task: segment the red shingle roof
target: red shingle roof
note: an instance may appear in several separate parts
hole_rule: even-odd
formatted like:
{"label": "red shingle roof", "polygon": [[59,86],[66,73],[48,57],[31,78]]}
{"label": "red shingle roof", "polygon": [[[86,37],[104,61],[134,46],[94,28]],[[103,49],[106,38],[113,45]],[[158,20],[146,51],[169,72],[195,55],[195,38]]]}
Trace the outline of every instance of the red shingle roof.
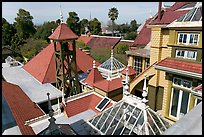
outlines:
{"label": "red shingle roof", "polygon": [[124,75],[126,75],[126,68],[128,68],[128,76],[135,75],[136,73],[136,72],[131,66],[127,66],[120,72]]}
{"label": "red shingle roof", "polygon": [[54,32],[47,38],[54,40],[61,40],[72,39],[76,39],[79,37],[73,32],[72,31],[67,25],[68,24],[62,23],[54,30]]}
{"label": "red shingle roof", "polygon": [[92,36],[83,35],[82,37],[82,35],[76,40],[78,41],[82,41],[86,44],[94,37]]}
{"label": "red shingle roof", "polygon": [[175,69],[179,69],[180,70],[192,72],[202,74],[202,64],[200,63],[187,62],[182,60],[178,60],[166,58],[167,59],[164,59],[157,63],[158,66],[162,66]]}
{"label": "red shingle roof", "polygon": [[160,18],[157,18],[150,23],[151,25],[160,24],[168,24],[172,22],[188,12],[190,10],[176,10],[187,4],[192,3],[194,2],[175,2],[172,6],[165,11],[164,12],[161,18],[161,20],[158,19]]}
{"label": "red shingle roof", "polygon": [[[67,114],[69,118],[70,117],[85,111],[89,109],[90,109],[97,113],[101,113],[99,111],[95,109],[95,108],[102,99],[103,98],[97,95],[92,93],[92,94],[82,97],[72,101],[68,102],[65,108],[66,114]],[[110,102],[105,108],[105,109],[110,107],[111,105],[112,107],[112,103]]]}
{"label": "red shingle roof", "polygon": [[[55,66],[54,49],[54,43],[51,43],[39,53],[34,57],[26,64],[23,67],[26,71],[36,78],[36,79],[42,83],[51,83],[56,82],[56,70]],[[82,71],[86,73],[88,69],[92,68],[92,63],[94,59],[82,51],[80,49],[76,48],[76,56],[77,70],[78,72]],[[97,62],[96,61],[96,66],[98,66],[101,64]],[[57,43],[57,47],[59,47],[59,43]]]}
{"label": "red shingle roof", "polygon": [[18,126],[19,126],[20,130],[23,135],[36,135],[30,126],[26,126],[24,125],[25,121],[38,117],[44,115],[42,111],[38,108],[36,104],[30,100],[27,96],[22,90],[19,86],[3,81],[2,82],[2,92],[7,102],[14,117]]}
{"label": "red shingle roof", "polygon": [[122,79],[120,78],[116,78],[111,80],[107,80],[105,79],[100,81],[94,84],[94,87],[98,88],[106,92],[111,92],[117,89],[122,88],[123,84],[122,86]]}
{"label": "red shingle roof", "polygon": [[134,45],[146,45],[150,42],[151,34],[151,30],[149,27],[148,29],[146,25],[149,24],[149,23],[151,19],[151,18],[147,20],[146,21],[143,27],[136,38],[135,37]]}
{"label": "red shingle roof", "polygon": [[104,47],[109,48],[114,48],[114,46],[115,46],[119,43],[121,38],[117,38],[105,37],[95,37],[95,36],[86,44],[91,48],[97,47],[106,48]]}
{"label": "red shingle roof", "polygon": [[93,87],[94,83],[95,83],[104,79],[101,74],[98,70],[97,68],[93,68],[87,77],[83,82],[88,84],[89,86]]}

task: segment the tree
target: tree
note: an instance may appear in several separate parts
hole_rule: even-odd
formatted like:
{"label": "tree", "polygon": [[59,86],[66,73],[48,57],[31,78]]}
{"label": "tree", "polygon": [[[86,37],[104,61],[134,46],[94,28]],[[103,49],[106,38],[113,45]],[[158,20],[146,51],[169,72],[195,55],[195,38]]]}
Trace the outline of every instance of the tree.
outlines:
{"label": "tree", "polygon": [[138,27],[137,24],[136,20],[132,20],[130,23],[130,27],[132,32],[136,32]]}
{"label": "tree", "polygon": [[82,41],[76,41],[76,43],[77,47],[81,48],[85,50],[90,50],[90,47],[87,47],[89,46]]}
{"label": "tree", "polygon": [[37,31],[34,36],[36,39],[42,39],[47,41],[48,43],[50,40],[48,37],[52,34],[52,30],[55,30],[58,25],[57,26],[57,22],[53,21],[49,22],[48,20],[48,22],[44,22],[43,25],[37,28]]}
{"label": "tree", "polygon": [[109,9],[108,15],[112,22],[112,37],[114,34],[114,21],[117,20],[119,12],[118,14],[118,12],[117,8],[113,7],[114,8]]}
{"label": "tree", "polygon": [[91,34],[98,35],[100,32],[101,34],[101,24],[98,20],[97,18],[92,19],[94,20],[89,21],[89,26],[88,27],[91,33]]}
{"label": "tree", "polygon": [[16,31],[13,25],[8,23],[6,19],[2,18],[2,46],[9,45],[11,45],[11,41],[13,36],[15,35]]}
{"label": "tree", "polygon": [[84,34],[89,30],[85,30],[88,29],[89,22],[88,19],[82,19],[80,22],[81,27],[80,28],[80,34]]}
{"label": "tree", "polygon": [[79,20],[80,20],[77,13],[75,12],[69,12],[69,17],[68,17],[66,22],[68,26],[72,31],[78,35],[80,35],[80,24]]}
{"label": "tree", "polygon": [[17,17],[15,19],[16,22],[14,22],[15,27],[17,31],[17,35],[21,38],[26,39],[33,35],[36,31],[34,27],[34,25],[32,21],[33,17],[31,16],[29,12],[23,9],[19,9],[18,14],[17,12]]}
{"label": "tree", "polygon": [[137,33],[135,32],[129,32],[125,35],[124,39],[127,40],[135,40],[135,39],[137,35]]}
{"label": "tree", "polygon": [[125,51],[128,51],[129,46],[126,44],[120,43],[122,44],[119,44],[115,47],[117,55],[118,54],[125,54]]}

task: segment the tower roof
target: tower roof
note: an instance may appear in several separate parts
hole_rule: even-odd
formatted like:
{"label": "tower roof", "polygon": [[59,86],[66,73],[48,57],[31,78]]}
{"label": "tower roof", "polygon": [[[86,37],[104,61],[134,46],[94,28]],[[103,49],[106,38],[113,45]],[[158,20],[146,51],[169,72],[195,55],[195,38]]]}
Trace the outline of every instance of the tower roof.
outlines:
{"label": "tower roof", "polygon": [[127,66],[120,72],[124,75],[126,75],[126,68],[128,68],[128,76],[130,76],[136,74],[136,71],[129,65]]}
{"label": "tower roof", "polygon": [[54,32],[47,38],[54,40],[65,40],[72,39],[76,39],[79,37],[66,25],[68,24],[62,23],[54,30]]}
{"label": "tower roof", "polygon": [[99,81],[104,79],[96,67],[94,67],[95,66],[95,62],[94,64],[93,68],[87,77],[83,82],[88,84],[89,86],[93,87],[93,84]]}

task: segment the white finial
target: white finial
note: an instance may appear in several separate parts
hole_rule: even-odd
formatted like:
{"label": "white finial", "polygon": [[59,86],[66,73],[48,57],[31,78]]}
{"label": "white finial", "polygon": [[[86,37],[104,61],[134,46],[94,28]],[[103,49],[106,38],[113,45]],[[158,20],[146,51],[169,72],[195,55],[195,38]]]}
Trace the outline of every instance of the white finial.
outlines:
{"label": "white finial", "polygon": [[123,89],[123,97],[125,97],[125,95],[129,95],[130,93],[129,92],[129,88],[128,75],[128,68],[126,68],[126,74],[125,83],[122,84],[124,84]]}
{"label": "white finial", "polygon": [[96,64],[94,59],[93,64],[93,68],[96,68]]}
{"label": "white finial", "polygon": [[113,49],[111,49],[111,73],[112,75],[113,67]]}
{"label": "white finial", "polygon": [[129,81],[128,80],[128,66],[126,69],[126,77],[125,82],[127,85]]}
{"label": "white finial", "polygon": [[146,82],[146,74],[144,74],[144,80],[143,91],[142,95],[143,97],[142,102],[146,104],[148,100],[146,99],[147,95],[147,91]]}
{"label": "white finial", "polygon": [[60,109],[59,96],[57,96],[58,100],[58,114],[62,113],[61,112]]}
{"label": "white finial", "polygon": [[61,4],[60,7],[60,18],[62,24],[63,22],[63,17],[61,9]]}
{"label": "white finial", "polygon": [[109,73],[107,79],[109,81],[111,81],[111,78]]}
{"label": "white finial", "polygon": [[113,49],[111,49],[111,57],[113,57]]}
{"label": "white finial", "polygon": [[62,87],[62,102],[65,106],[67,104],[65,104],[64,91],[64,87]]}

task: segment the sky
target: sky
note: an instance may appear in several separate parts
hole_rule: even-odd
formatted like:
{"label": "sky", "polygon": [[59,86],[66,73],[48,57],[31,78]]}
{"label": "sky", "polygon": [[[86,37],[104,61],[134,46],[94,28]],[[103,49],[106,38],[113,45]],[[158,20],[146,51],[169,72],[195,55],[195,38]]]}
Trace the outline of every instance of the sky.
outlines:
{"label": "sky", "polygon": [[[13,24],[14,20],[15,22],[15,17],[17,17],[18,9],[22,8],[30,12],[30,13],[33,17],[33,22],[35,25],[39,25],[45,23],[43,22],[51,21],[55,21],[60,18],[60,8],[61,10],[63,15],[64,21],[65,22],[68,17],[68,13],[73,11],[77,13],[80,20],[85,19],[90,19],[97,18],[102,24],[102,26],[107,24],[109,19],[108,16],[108,12],[110,8],[115,7],[118,9],[119,15],[117,20],[114,21],[118,24],[126,23],[130,23],[134,18],[138,24],[141,24],[152,15],[156,14],[156,13],[158,9],[158,3],[160,2],[2,2],[2,17],[4,17],[9,23]],[[164,2],[164,5],[171,5],[175,2]]]}

